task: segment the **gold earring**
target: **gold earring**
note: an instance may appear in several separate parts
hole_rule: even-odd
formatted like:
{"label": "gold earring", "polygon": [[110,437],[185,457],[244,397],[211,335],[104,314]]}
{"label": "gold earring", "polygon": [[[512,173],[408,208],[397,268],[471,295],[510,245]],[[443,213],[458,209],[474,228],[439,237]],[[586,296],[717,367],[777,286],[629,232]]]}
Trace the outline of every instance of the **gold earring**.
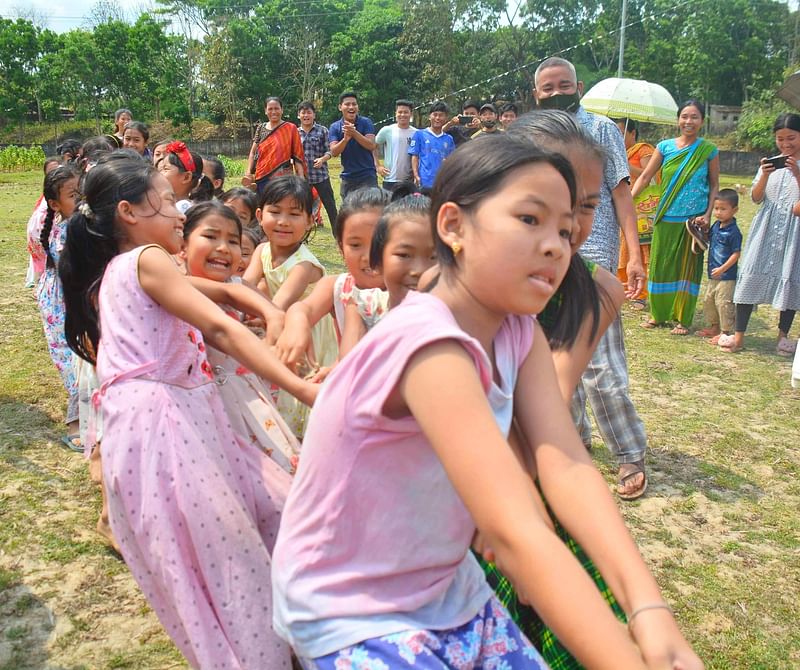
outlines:
{"label": "gold earring", "polygon": [[454,255],[457,256],[460,252],[462,248],[461,244],[457,241],[452,243],[451,248]]}

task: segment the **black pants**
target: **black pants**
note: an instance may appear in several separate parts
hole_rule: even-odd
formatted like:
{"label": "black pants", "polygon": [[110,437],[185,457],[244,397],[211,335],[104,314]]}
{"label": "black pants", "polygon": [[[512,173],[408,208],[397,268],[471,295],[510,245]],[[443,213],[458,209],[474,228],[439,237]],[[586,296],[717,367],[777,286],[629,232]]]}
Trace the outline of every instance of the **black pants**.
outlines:
{"label": "black pants", "polygon": [[[743,333],[746,331],[754,306],[749,304],[737,304],[735,316],[735,331]],[[795,310],[782,310],[779,315],[779,331],[783,333],[788,334],[794,319],[795,314]]]}
{"label": "black pants", "polygon": [[335,229],[337,214],[337,210],[335,198],[331,183],[329,178],[311,185],[316,189],[327,214],[332,231]]}

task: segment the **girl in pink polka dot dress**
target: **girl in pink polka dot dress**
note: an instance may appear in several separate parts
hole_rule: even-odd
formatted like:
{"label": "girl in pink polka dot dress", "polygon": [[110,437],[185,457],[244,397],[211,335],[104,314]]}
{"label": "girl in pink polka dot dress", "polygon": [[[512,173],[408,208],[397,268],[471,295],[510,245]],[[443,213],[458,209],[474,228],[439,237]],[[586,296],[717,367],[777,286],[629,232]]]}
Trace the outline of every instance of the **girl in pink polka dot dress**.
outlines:
{"label": "girl in pink polka dot dress", "polygon": [[316,388],[289,372],[260,340],[195,289],[179,273],[170,255],[180,250],[184,217],[176,208],[173,187],[146,162],[114,154],[88,173],[84,187],[85,199],[69,222],[66,245],[59,268],[64,287],[67,343],[82,357],[96,364],[100,389],[94,397],[104,416],[103,474],[109,497],[110,523],[128,565],[163,626],[194,668],[290,668],[290,650],[271,628],[270,555],[276,536],[288,475],[262,452],[237,439],[224,410],[205,351],[204,338],[252,370],[311,404]]}

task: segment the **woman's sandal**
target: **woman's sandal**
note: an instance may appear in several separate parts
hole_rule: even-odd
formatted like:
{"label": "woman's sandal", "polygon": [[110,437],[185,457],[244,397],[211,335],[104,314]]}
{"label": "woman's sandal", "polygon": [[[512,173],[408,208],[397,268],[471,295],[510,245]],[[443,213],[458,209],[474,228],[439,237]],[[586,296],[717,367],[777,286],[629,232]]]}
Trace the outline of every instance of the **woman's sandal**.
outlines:
{"label": "woman's sandal", "polygon": [[743,350],[744,346],[735,346],[735,335],[726,335],[724,334],[719,336],[717,343],[720,350],[726,353],[737,353]]}
{"label": "woman's sandal", "polygon": [[684,336],[689,335],[689,330],[681,324],[677,324],[669,333],[673,335]]}
{"label": "woman's sandal", "polygon": [[794,356],[797,344],[796,342],[785,337],[781,337],[778,342],[776,348],[776,353],[779,355],[789,357]]}
{"label": "woman's sandal", "polygon": [[641,322],[640,327],[647,329],[655,329],[661,327],[662,324],[652,319]]}
{"label": "woman's sandal", "polygon": [[710,328],[705,328],[698,331],[696,331],[695,335],[705,338],[709,337],[712,338],[718,337],[721,331]]}
{"label": "woman's sandal", "polygon": [[[644,466],[644,459],[636,462],[621,464],[618,472],[617,487],[616,492],[621,499],[629,501],[635,500],[643,496],[647,489],[648,485],[648,481]],[[629,489],[627,484],[630,480],[640,475],[642,476],[641,484],[636,489]]]}

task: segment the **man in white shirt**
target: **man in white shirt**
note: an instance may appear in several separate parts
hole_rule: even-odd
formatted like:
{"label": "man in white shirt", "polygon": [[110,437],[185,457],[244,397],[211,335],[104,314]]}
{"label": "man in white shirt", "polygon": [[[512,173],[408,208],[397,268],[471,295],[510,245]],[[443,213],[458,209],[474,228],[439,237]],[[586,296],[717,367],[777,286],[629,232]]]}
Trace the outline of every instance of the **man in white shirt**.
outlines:
{"label": "man in white shirt", "polygon": [[377,173],[383,177],[382,187],[387,190],[392,191],[403,182],[408,183],[413,182],[411,163],[411,158],[408,153],[409,145],[414,134],[417,129],[410,124],[413,110],[413,103],[408,100],[397,100],[395,113],[396,123],[381,128],[376,135],[376,142],[378,146],[383,148],[383,166],[376,159]]}

